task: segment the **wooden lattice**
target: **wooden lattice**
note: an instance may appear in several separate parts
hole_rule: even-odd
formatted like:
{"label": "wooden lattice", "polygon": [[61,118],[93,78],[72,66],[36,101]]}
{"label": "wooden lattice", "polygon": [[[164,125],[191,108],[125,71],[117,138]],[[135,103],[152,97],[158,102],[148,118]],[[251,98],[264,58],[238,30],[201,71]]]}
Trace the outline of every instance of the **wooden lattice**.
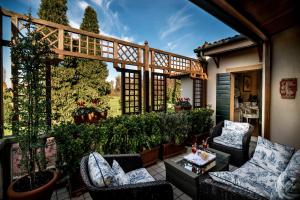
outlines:
{"label": "wooden lattice", "polygon": [[122,113],[125,114],[137,114],[141,113],[141,71],[137,70],[123,69],[121,73],[122,85]]}
{"label": "wooden lattice", "polygon": [[118,57],[120,60],[133,62],[137,62],[138,60],[138,48],[127,45],[119,44],[118,47]]}
{"label": "wooden lattice", "polygon": [[151,91],[151,95],[152,111],[165,111],[166,109],[166,77],[164,74],[152,72],[151,79],[151,85],[152,89]]}
{"label": "wooden lattice", "polygon": [[193,82],[193,103],[194,108],[198,108],[202,107],[203,103],[203,80],[198,79],[194,79]]}
{"label": "wooden lattice", "polygon": [[170,57],[166,54],[157,52],[154,52],[154,58],[153,63],[155,66],[164,67],[168,67],[168,62],[169,64],[168,57]]}
{"label": "wooden lattice", "polygon": [[190,60],[184,58],[172,56],[171,61],[171,68],[176,70],[189,71],[190,69]]}

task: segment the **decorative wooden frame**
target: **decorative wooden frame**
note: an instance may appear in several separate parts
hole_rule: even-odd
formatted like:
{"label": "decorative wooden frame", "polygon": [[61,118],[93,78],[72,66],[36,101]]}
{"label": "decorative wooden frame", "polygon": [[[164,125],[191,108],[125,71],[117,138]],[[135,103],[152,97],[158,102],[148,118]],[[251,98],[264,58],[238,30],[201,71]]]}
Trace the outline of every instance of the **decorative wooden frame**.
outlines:
{"label": "decorative wooden frame", "polygon": [[165,75],[161,73],[157,73],[153,72],[151,74],[151,103],[152,111],[166,111],[167,106],[166,99],[166,84],[167,84]]}
{"label": "decorative wooden frame", "polygon": [[294,99],[296,98],[297,86],[297,78],[285,78],[280,81],[280,90],[281,98],[284,99]]}
{"label": "decorative wooden frame", "polygon": [[141,72],[140,70],[122,69],[121,74],[121,78],[122,86],[121,84],[122,91],[121,95],[122,101],[121,100],[122,108],[122,114],[140,114],[142,111],[141,107],[142,109],[141,103],[142,105],[141,96],[141,88],[142,90],[141,83]]}
{"label": "decorative wooden frame", "polygon": [[246,92],[250,92],[251,90],[251,77],[244,75],[243,78],[243,91]]}

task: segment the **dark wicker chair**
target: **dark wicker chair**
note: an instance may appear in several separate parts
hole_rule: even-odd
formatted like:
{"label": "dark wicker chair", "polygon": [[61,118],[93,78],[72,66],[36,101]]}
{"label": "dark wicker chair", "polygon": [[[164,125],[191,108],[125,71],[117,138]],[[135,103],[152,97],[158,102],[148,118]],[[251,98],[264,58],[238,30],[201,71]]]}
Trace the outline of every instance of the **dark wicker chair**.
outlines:
{"label": "dark wicker chair", "polygon": [[267,199],[255,193],[237,188],[224,184],[213,181],[211,177],[200,182],[199,191],[199,195],[201,199],[210,200],[267,200]]}
{"label": "dark wicker chair", "polygon": [[210,147],[223,152],[227,153],[231,155],[230,160],[230,164],[237,166],[241,166],[242,165],[247,161],[249,160],[249,145],[252,133],[254,129],[254,128],[251,124],[248,131],[245,135],[243,139],[242,145],[242,149],[238,149],[213,142],[213,138],[221,135],[223,126],[224,126],[224,121],[219,123],[213,128],[213,130],[210,134],[208,141]]}
{"label": "dark wicker chair", "polygon": [[[156,181],[138,184],[132,184],[114,187],[115,186],[107,187],[103,187],[99,188],[94,186],[91,182],[89,177],[88,166],[88,155],[82,158],[80,166],[81,175],[83,180],[86,185],[89,192],[93,200],[99,199],[108,200],[116,199],[129,200],[137,199],[148,200],[157,200],[161,199],[168,200],[173,200],[173,190],[171,184],[165,181]],[[108,162],[111,165],[114,159],[118,162],[125,172],[126,173],[133,170],[143,167],[141,156],[137,154],[122,154],[120,155],[109,155],[103,156]]]}

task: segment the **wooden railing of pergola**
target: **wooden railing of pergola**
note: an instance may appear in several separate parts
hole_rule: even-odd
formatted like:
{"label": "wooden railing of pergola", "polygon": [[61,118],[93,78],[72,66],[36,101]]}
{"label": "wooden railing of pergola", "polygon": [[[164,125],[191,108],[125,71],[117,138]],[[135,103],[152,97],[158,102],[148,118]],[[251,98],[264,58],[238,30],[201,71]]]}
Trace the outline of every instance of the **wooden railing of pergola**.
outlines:
{"label": "wooden railing of pergola", "polygon": [[[207,76],[199,60],[172,53],[149,47],[147,42],[141,45],[102,35],[89,32],[44,20],[33,18],[31,20],[37,31],[43,35],[43,39],[47,41],[54,52],[58,55],[58,59],[62,59],[66,56],[98,60],[113,63],[114,68],[121,72],[122,83],[121,100],[123,114],[137,114],[142,112],[142,99],[143,97],[143,104],[144,112],[166,110],[166,78],[173,78],[184,75],[196,79],[204,80]],[[28,20],[28,16],[20,14],[1,8],[1,24],[2,22],[2,16],[10,17],[11,23],[12,43],[14,37],[20,37]],[[51,75],[50,72],[46,74],[47,88],[51,90]],[[1,33],[1,46],[9,46],[11,41],[4,40]],[[14,78],[14,74],[12,74],[13,85],[18,82]],[[48,97],[51,101],[51,92],[49,90]],[[3,67],[3,59],[1,59],[1,71]],[[136,66],[136,70],[132,70],[130,66]],[[151,95],[149,90],[150,86],[151,82]],[[151,81],[149,73],[151,71]],[[51,112],[51,108],[49,108],[48,112]],[[144,95],[142,97],[142,88]]]}

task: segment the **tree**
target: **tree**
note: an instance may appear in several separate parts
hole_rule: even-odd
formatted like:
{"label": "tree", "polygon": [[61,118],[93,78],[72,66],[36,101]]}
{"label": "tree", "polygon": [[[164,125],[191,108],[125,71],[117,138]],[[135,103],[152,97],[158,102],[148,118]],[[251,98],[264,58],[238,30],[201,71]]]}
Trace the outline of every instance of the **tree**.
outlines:
{"label": "tree", "polygon": [[67,13],[67,0],[41,0],[40,7],[38,11],[38,16],[42,19],[53,22],[65,25],[68,25],[68,21],[66,13]]}
{"label": "tree", "polygon": [[119,74],[116,78],[115,93],[118,94],[120,93],[121,89],[121,77]]}
{"label": "tree", "polygon": [[99,24],[97,19],[97,15],[96,12],[92,7],[88,6],[85,10],[85,11],[84,15],[83,20],[80,26],[80,29],[91,32],[99,34]]}

